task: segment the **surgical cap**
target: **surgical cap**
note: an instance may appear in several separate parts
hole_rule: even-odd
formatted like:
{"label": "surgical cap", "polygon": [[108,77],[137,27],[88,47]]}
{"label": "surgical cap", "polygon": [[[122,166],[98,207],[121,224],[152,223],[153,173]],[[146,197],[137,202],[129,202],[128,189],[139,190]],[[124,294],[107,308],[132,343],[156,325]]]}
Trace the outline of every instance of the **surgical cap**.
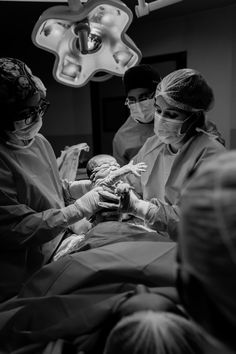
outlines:
{"label": "surgical cap", "polygon": [[199,354],[203,352],[201,347],[203,342],[201,334],[193,324],[192,322],[180,316],[166,312],[142,311],[144,312],[137,312],[132,315],[123,318],[113,329],[108,338],[105,349],[104,354],[162,354],[166,353],[177,354]]}
{"label": "surgical cap", "polygon": [[180,261],[179,288],[186,307],[195,320],[200,324],[211,334],[236,350],[235,330],[236,326],[236,222],[236,151],[232,151],[221,154],[211,162],[199,169],[188,183],[181,199],[181,216],[179,234],[179,257]]}
{"label": "surgical cap", "polygon": [[29,68],[26,64],[19,60],[14,58],[0,58],[0,107],[3,113],[7,113],[14,112],[23,107],[27,106],[27,101],[37,93],[40,93],[40,96],[45,97],[46,95],[46,89],[41,81],[38,77],[34,76]]}
{"label": "surgical cap", "polygon": [[172,106],[182,110],[189,111],[207,111],[212,108],[213,103],[214,99],[213,91],[205,80],[200,73],[192,69],[181,69],[171,73],[162,79],[160,83],[157,88],[155,97],[162,96],[167,103]]}
{"label": "surgical cap", "polygon": [[160,82],[160,77],[157,71],[153,69],[150,65],[145,64],[141,64],[130,68],[126,71],[124,75],[123,80],[124,85],[126,94],[132,89],[141,88],[146,88],[152,90],[150,91],[155,91],[158,83]]}

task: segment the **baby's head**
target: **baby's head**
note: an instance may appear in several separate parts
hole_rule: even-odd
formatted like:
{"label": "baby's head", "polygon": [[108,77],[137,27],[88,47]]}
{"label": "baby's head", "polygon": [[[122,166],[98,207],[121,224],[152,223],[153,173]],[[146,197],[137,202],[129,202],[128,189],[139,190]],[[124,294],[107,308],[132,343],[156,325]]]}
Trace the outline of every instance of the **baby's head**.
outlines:
{"label": "baby's head", "polygon": [[105,178],[105,177],[109,175],[109,173],[120,168],[120,165],[119,165],[114,157],[110,155],[102,154],[98,154],[100,155],[96,155],[89,160],[86,167],[88,178],[94,182],[99,179]]}

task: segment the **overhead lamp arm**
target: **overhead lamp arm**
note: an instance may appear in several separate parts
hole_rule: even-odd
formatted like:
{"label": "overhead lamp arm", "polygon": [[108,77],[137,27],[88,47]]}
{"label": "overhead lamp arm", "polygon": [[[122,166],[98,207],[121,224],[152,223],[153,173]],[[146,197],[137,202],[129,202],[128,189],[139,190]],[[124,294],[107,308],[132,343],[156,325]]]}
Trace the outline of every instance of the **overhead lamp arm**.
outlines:
{"label": "overhead lamp arm", "polygon": [[181,0],[157,0],[150,3],[146,3],[145,0],[138,0],[138,5],[135,6],[135,10],[137,17],[141,17],[147,15],[152,11],[159,9],[163,7],[171,5],[178,2],[183,1]]}
{"label": "overhead lamp arm", "polygon": [[79,43],[79,48],[82,54],[88,54],[88,37],[90,33],[90,28],[87,22],[79,22],[74,25],[73,31],[75,35],[78,39]]}
{"label": "overhead lamp arm", "polygon": [[83,10],[83,3],[82,5],[81,0],[68,0],[68,4],[71,11],[77,12],[81,10],[82,8]]}

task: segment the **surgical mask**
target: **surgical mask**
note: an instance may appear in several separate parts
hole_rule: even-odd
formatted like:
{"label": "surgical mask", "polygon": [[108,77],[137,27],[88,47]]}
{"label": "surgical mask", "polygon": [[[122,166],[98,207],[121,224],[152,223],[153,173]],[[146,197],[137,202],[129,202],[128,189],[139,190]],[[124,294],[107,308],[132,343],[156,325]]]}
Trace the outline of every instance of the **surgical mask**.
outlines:
{"label": "surgical mask", "polygon": [[[28,124],[22,123],[21,125],[23,126],[19,127],[17,127],[18,128],[11,132],[8,132],[8,135],[11,139],[11,137],[15,140],[32,140],[42,127],[42,117],[40,116],[30,124],[26,125]],[[20,122],[15,122],[15,128],[17,123],[18,126],[20,126]]]}
{"label": "surgical mask", "polygon": [[181,129],[186,119],[184,121],[180,120],[171,119],[160,116],[157,112],[155,112],[154,127],[154,131],[155,133],[163,143],[168,144],[176,144],[181,143],[185,135],[185,133],[181,133]]}
{"label": "surgical mask", "polygon": [[154,107],[154,99],[148,99],[146,100],[130,104],[128,104],[130,110],[131,116],[136,122],[140,123],[149,123],[153,121],[154,117],[155,108]]}

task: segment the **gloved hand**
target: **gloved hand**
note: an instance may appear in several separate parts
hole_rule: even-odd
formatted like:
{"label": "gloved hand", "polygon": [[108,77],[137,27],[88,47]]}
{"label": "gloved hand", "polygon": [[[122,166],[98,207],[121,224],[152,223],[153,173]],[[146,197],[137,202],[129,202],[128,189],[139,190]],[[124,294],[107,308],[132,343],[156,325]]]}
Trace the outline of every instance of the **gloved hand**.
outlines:
{"label": "gloved hand", "polygon": [[107,191],[104,191],[102,187],[97,187],[90,191],[80,198],[76,200],[74,204],[78,210],[80,214],[84,217],[88,218],[98,211],[103,208],[108,209],[116,210],[119,206],[119,197],[112,193]]}
{"label": "gloved hand", "polygon": [[[132,189],[127,192],[121,194],[120,197],[120,209],[122,212],[126,212],[139,218],[144,219],[148,211],[150,204],[150,202],[144,201],[138,198]],[[119,193],[119,189],[117,192]]]}
{"label": "gloved hand", "polygon": [[75,181],[71,182],[69,186],[69,190],[70,194],[73,199],[77,199],[81,197],[86,193],[91,190],[92,190],[92,182],[89,180],[78,180],[80,181]]}

